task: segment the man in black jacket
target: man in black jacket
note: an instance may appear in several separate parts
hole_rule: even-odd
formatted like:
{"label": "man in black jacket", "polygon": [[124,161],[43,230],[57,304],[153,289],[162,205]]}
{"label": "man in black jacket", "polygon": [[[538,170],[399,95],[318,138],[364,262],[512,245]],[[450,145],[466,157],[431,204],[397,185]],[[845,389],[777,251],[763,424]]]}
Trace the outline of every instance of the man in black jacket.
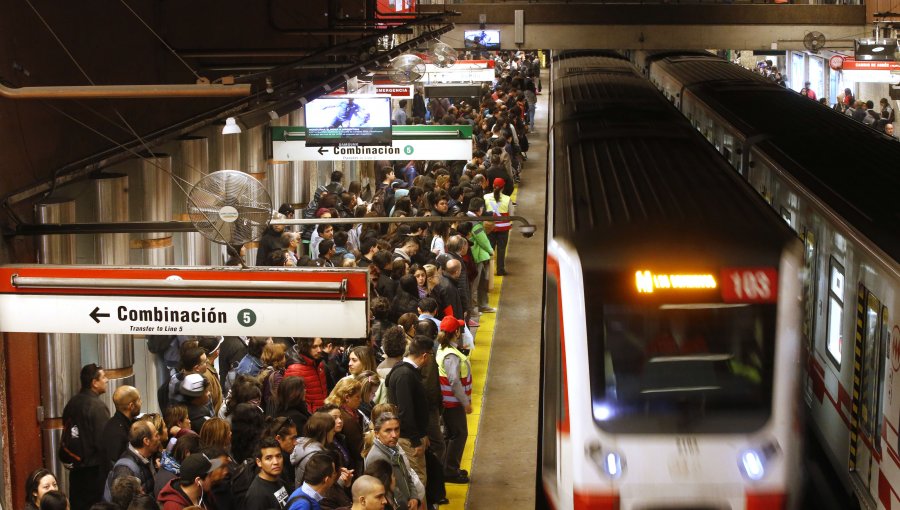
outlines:
{"label": "man in black jacket", "polygon": [[436,317],[440,319],[447,315],[452,315],[458,318],[462,318],[465,311],[462,306],[457,283],[462,271],[462,266],[458,260],[450,259],[446,264],[439,282],[432,291],[432,295],[438,303],[439,307]]}
{"label": "man in black jacket", "polygon": [[389,401],[397,406],[401,424],[399,445],[407,455],[410,465],[416,472],[423,484],[427,484],[426,475],[425,452],[429,444],[427,432],[429,410],[420,368],[427,362],[428,356],[433,355],[433,340],[423,336],[417,336],[409,344],[407,356],[399,363],[392,368],[386,379]]}
{"label": "man in black jacket", "polygon": [[236,368],[239,363],[248,352],[249,337],[243,336],[225,336],[222,343],[219,347],[219,354],[218,358],[219,364],[219,372],[220,380],[223,390],[226,391],[227,380],[229,371],[233,368]]}
{"label": "man in black jacket", "polygon": [[128,435],[130,427],[134,420],[141,412],[142,403],[140,395],[136,387],[124,385],[116,389],[113,395],[113,402],[116,408],[115,414],[107,422],[103,431],[105,452],[109,468],[115,463],[126,449],[128,444]]}
{"label": "man in black jacket", "polygon": [[70,399],[63,411],[63,423],[77,425],[83,449],[83,461],[70,471],[70,486],[78,490],[71,490],[70,503],[72,510],[86,509],[101,498],[107,470],[107,466],[103,445],[103,430],[111,414],[108,408],[98,397],[106,392],[108,380],[102,367],[92,363],[83,367],[80,375],[81,391]]}

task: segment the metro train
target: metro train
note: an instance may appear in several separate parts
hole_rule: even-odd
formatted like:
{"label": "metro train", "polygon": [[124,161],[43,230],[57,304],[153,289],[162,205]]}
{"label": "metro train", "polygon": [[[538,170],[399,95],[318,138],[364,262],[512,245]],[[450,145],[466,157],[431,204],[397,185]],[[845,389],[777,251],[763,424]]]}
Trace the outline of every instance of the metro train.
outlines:
{"label": "metro train", "polygon": [[548,231],[542,354],[538,483],[546,506],[555,509],[798,509],[800,496],[802,413],[796,404],[800,397],[803,246],[794,234],[652,85],[624,58],[598,51],[566,51],[553,56],[551,70]]}
{"label": "metro train", "polygon": [[886,135],[778,85],[757,74],[709,54],[692,52],[632,53],[632,60],[771,206],[804,242],[804,283],[803,345],[806,359],[803,377],[804,396],[809,409],[809,422],[844,485],[864,509],[900,509],[900,376],[900,327],[897,319],[900,315],[900,199],[900,175],[895,166],[900,159],[900,143]]}

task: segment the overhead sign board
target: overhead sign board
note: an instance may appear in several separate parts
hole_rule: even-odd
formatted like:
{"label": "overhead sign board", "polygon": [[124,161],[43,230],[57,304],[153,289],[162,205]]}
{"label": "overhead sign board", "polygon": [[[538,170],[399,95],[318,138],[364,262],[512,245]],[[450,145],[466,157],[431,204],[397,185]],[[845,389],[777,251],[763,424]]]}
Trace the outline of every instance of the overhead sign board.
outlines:
{"label": "overhead sign board", "polygon": [[305,140],[303,127],[272,127],[272,159],[280,161],[335,161],[358,160],[402,160],[421,159],[470,160],[472,152],[471,126],[394,126],[392,144],[388,146],[343,146],[338,144],[322,147],[307,147]]}
{"label": "overhead sign board", "polygon": [[896,74],[900,71],[900,62],[890,61],[866,61],[847,58],[843,60],[842,68],[843,76],[846,80],[859,83],[896,83],[900,82],[900,75]]}
{"label": "overhead sign board", "polygon": [[0,266],[0,332],[80,333],[149,335],[300,336],[304,337],[365,338],[367,333],[368,280],[366,272],[358,270],[313,271],[296,269],[244,270],[237,268],[115,268],[99,266],[31,266]]}

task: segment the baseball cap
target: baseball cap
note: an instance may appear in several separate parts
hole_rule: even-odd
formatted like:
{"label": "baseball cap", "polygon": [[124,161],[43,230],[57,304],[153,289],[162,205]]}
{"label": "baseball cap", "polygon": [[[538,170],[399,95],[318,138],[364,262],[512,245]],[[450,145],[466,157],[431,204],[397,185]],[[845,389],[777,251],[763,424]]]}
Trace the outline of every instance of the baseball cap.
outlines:
{"label": "baseball cap", "polygon": [[180,386],[180,394],[190,397],[197,397],[203,395],[206,389],[207,382],[203,375],[194,373],[186,375]]}
{"label": "baseball cap", "polygon": [[451,333],[455,332],[459,327],[464,325],[464,321],[456,319],[455,317],[448,315],[443,318],[440,324],[440,330],[445,331]]}
{"label": "baseball cap", "polygon": [[208,459],[204,454],[198,453],[190,455],[182,461],[180,469],[180,475],[181,485],[191,485],[197,477],[203,478],[213,471],[221,467],[223,463],[221,459],[217,458],[212,460]]}
{"label": "baseball cap", "polygon": [[497,177],[493,181],[493,187],[497,188],[501,188],[505,186],[505,180],[502,178]]}

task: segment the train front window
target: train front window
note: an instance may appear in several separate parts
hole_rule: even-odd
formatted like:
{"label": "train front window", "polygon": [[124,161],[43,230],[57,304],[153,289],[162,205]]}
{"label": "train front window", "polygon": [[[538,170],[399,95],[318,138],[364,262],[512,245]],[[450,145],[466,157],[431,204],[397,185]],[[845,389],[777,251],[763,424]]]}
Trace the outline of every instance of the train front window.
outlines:
{"label": "train front window", "polygon": [[588,322],[592,404],[595,421],[602,429],[617,433],[742,433],[757,430],[765,424],[771,414],[775,311],[775,304],[680,304],[627,305],[606,304],[586,316],[597,318]]}

